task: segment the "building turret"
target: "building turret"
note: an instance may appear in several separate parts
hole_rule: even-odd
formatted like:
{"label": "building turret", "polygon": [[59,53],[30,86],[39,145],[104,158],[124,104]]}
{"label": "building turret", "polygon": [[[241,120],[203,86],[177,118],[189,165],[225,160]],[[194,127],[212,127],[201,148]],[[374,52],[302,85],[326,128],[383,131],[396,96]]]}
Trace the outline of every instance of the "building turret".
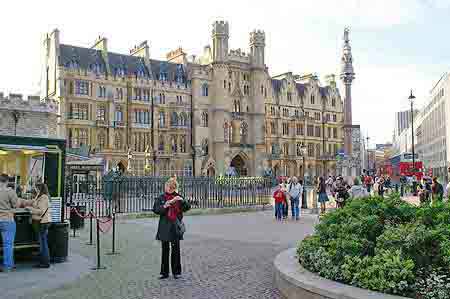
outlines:
{"label": "building turret", "polygon": [[228,52],[229,27],[228,22],[227,21],[215,21],[212,26],[212,35],[213,45],[212,50],[213,54],[212,57],[214,62],[224,62],[227,60]]}
{"label": "building turret", "polygon": [[250,45],[251,59],[251,63],[253,67],[260,67],[264,68],[265,66],[264,55],[265,57],[265,35],[264,31],[258,30],[254,30],[254,31],[250,33]]}

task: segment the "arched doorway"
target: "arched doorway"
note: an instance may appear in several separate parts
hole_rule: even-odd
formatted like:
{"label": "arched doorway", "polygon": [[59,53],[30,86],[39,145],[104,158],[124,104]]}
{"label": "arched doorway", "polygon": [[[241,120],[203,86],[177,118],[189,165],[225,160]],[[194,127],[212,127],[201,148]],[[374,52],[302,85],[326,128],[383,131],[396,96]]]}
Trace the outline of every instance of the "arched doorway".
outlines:
{"label": "arched doorway", "polygon": [[230,166],[234,168],[238,176],[247,176],[247,172],[248,174],[247,168],[243,159],[239,154],[232,159]]}
{"label": "arched doorway", "polygon": [[120,161],[117,165],[118,169],[121,173],[125,173],[127,166],[128,163],[122,160],[123,161]]}
{"label": "arched doorway", "polygon": [[276,164],[273,169],[273,175],[276,177],[278,177],[280,173],[279,164]]}
{"label": "arched doorway", "polygon": [[215,175],[215,170],[213,166],[210,166],[207,170],[207,176],[210,177],[214,177]]}

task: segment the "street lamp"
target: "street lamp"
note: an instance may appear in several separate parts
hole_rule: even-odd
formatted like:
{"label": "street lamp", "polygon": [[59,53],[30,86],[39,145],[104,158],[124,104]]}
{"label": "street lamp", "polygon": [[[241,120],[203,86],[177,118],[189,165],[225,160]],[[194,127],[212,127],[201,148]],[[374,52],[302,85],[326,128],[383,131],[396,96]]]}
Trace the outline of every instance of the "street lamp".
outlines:
{"label": "street lamp", "polygon": [[327,170],[326,167],[326,150],[325,131],[325,125],[327,122],[325,111],[322,111],[322,132],[323,136],[322,140],[323,144],[323,150],[322,148],[323,154],[323,176],[325,180]]}
{"label": "street lamp", "polygon": [[307,208],[306,191],[305,184],[306,186],[305,179],[305,166],[306,168],[305,162],[305,158],[307,150],[306,146],[304,144],[300,147],[300,151],[302,158],[302,173],[303,189],[302,204],[302,208]]}
{"label": "street lamp", "polygon": [[409,97],[408,98],[410,102],[411,106],[411,128],[412,134],[411,138],[412,142],[412,159],[413,163],[412,170],[414,172],[416,167],[415,166],[415,156],[414,137],[414,120],[413,107],[413,103],[416,97],[413,94],[413,92],[411,88],[411,92]]}
{"label": "street lamp", "polygon": [[369,153],[369,142],[370,138],[368,135],[366,138],[367,144],[366,142],[367,150],[366,148],[367,156],[367,175],[369,175],[369,166],[370,168],[369,161],[370,161],[369,156],[370,158]]}

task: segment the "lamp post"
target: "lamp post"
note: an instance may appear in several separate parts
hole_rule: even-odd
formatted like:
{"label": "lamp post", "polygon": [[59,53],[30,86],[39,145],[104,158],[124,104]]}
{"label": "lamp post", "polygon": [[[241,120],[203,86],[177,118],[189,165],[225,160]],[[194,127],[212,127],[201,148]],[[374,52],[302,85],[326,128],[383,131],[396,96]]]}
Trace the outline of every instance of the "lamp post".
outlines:
{"label": "lamp post", "polygon": [[326,177],[327,170],[326,167],[326,149],[325,130],[325,125],[327,122],[325,111],[322,111],[322,136],[323,134],[322,142],[322,146],[323,158],[322,156],[323,162],[323,174],[324,180]]}
{"label": "lamp post", "polygon": [[369,167],[370,169],[369,160],[369,143],[370,137],[367,136],[366,139],[367,143],[366,141],[367,150],[366,148],[367,158],[367,175],[369,175]]}
{"label": "lamp post", "polygon": [[191,141],[192,161],[192,176],[195,177],[196,171],[195,162],[196,154],[196,150],[194,144],[195,144],[194,139],[194,115],[193,98],[191,94],[190,99],[190,137]]}
{"label": "lamp post", "polygon": [[416,97],[413,94],[413,92],[411,88],[411,92],[409,97],[408,98],[410,102],[411,108],[411,131],[412,135],[411,138],[412,145],[411,143],[412,151],[412,159],[413,163],[412,170],[414,173],[415,169],[415,156],[414,137],[414,120],[413,107],[413,103]]}
{"label": "lamp post", "polygon": [[300,151],[302,156],[302,173],[303,189],[302,204],[302,208],[307,208],[306,191],[305,184],[305,166],[306,168],[305,162],[305,158],[307,149],[305,145],[304,144],[300,147]]}
{"label": "lamp post", "polygon": [[413,182],[413,195],[416,195],[416,185],[417,183],[415,178],[414,180],[415,174],[415,168],[416,170],[415,163],[415,156],[414,137],[414,119],[413,108],[413,104],[415,97],[413,94],[413,92],[411,88],[411,92],[409,97],[408,98],[410,102],[411,108],[411,135],[412,133],[411,139],[412,145],[411,143],[412,151],[412,162]]}

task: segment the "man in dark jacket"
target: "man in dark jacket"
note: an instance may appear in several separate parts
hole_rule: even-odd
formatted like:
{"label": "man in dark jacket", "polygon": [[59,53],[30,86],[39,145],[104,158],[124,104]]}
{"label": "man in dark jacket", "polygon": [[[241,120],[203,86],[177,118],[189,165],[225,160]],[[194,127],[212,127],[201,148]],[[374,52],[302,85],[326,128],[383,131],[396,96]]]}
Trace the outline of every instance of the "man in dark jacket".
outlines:
{"label": "man in dark jacket", "polygon": [[160,279],[166,279],[169,275],[169,261],[170,247],[171,249],[171,264],[172,274],[176,280],[181,273],[181,265],[180,240],[183,240],[184,226],[182,221],[183,217],[183,212],[189,211],[190,207],[189,202],[183,199],[176,191],[178,188],[176,178],[170,178],[165,185],[165,192],[156,199],[153,208],[154,213],[160,215],[156,239],[161,241],[162,245],[162,251]]}

